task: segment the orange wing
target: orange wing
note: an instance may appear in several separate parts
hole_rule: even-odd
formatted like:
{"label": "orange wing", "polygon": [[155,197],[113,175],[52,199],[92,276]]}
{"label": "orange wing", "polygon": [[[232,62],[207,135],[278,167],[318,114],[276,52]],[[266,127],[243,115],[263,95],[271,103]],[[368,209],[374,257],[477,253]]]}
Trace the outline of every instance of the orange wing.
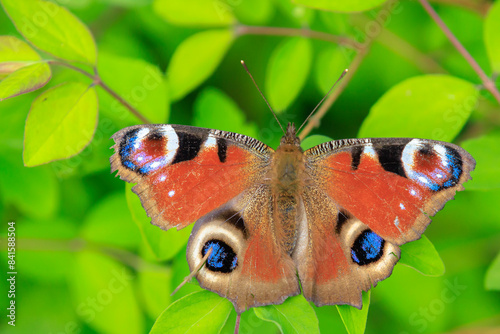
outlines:
{"label": "orange wing", "polygon": [[232,199],[256,182],[267,171],[273,150],[255,139],[234,133],[180,125],[140,125],[126,128],[113,135],[115,152],[111,158],[112,171],[118,170],[119,177],[127,182],[138,183],[132,189],[140,198],[143,206],[154,224],[166,230],[173,227],[180,229],[192,223],[197,219]]}

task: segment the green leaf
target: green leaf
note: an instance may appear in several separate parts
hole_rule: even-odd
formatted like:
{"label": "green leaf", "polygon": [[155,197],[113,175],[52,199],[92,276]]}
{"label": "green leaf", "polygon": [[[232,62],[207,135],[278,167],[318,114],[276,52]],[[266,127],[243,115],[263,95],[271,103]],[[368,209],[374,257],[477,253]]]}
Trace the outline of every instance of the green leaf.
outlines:
{"label": "green leaf", "polygon": [[266,89],[269,101],[275,111],[280,112],[286,109],[295,99],[302,89],[308,76],[312,57],[312,47],[309,39],[298,37],[294,37],[286,39],[276,47],[271,56],[266,73]]}
{"label": "green leaf", "polygon": [[74,258],[73,271],[70,277],[70,287],[73,293],[74,305],[77,314],[90,326],[99,332],[114,334],[124,333],[137,334],[144,332],[144,319],[134,292],[134,277],[129,269],[118,262],[100,253],[85,250],[77,253]]}
{"label": "green leaf", "polygon": [[401,258],[398,262],[408,266],[427,276],[442,276],[445,272],[445,266],[439,254],[436,250],[434,246],[426,236],[422,235],[420,239],[414,241],[400,246],[401,250]]}
{"label": "green leaf", "polygon": [[18,64],[13,65],[19,69],[17,69],[0,82],[0,101],[23,94],[31,92],[40,88],[47,84],[51,77],[51,71],[49,66],[45,63],[36,63],[26,66],[21,66]]}
{"label": "green leaf", "polygon": [[70,82],[53,87],[37,97],[33,103],[26,122],[23,158],[26,166],[35,166],[55,160],[67,158],[76,154],[85,148],[92,139],[97,123],[98,103],[95,88],[76,82]]}
{"label": "green leaf", "polygon": [[[74,249],[79,244],[70,239],[77,237],[77,224],[62,218],[56,218],[47,220],[35,219],[23,219],[16,222],[16,232],[24,238],[29,240],[35,244],[58,245],[47,251],[42,251],[36,247],[27,247],[16,254],[16,265],[19,272],[23,272],[26,278],[34,281],[38,281],[50,284],[60,283],[66,284],[69,268],[68,263],[72,262],[74,258]],[[47,270],[50,266],[51,270]]]}
{"label": "green leaf", "polygon": [[476,104],[479,93],[472,83],[458,78],[446,75],[424,75],[408,79],[394,86],[381,97],[372,107],[368,116],[363,123],[359,132],[358,137],[409,137],[422,138],[446,141],[452,141],[464,126]]}
{"label": "green leaf", "polygon": [[[123,57],[107,53],[101,53],[99,56],[99,72],[103,81],[153,123],[166,123],[170,113],[170,104],[168,90],[168,86],[163,74],[158,68],[143,60]],[[134,125],[141,122],[125,107],[106,92],[99,88],[98,92],[101,103],[101,110],[104,115],[116,121],[122,126]]]}
{"label": "green leaf", "polygon": [[23,0],[22,2],[15,0],[1,0],[2,5],[19,32],[30,42],[36,47],[57,57],[69,61],[74,61],[92,65],[96,65],[97,54],[96,45],[90,32],[86,26],[75,16],[65,8],[58,5],[52,2],[39,0]]}
{"label": "green leaf", "polygon": [[242,110],[236,104],[231,98],[221,91],[213,87],[206,87],[197,97],[194,107],[194,116],[193,125],[202,127],[218,129],[225,131],[237,132],[255,138],[258,136],[257,126],[253,123],[246,122],[246,117]]}
{"label": "green leaf", "polygon": [[126,183],[126,194],[127,204],[132,216],[140,231],[144,241],[154,256],[157,261],[162,261],[172,259],[187,243],[192,227],[192,226],[187,227],[179,231],[172,229],[165,231],[151,224],[151,218],[149,218],[141,204],[139,197],[131,191],[132,185]]}
{"label": "green leaf", "polygon": [[0,36],[0,79],[3,79],[4,77],[25,66],[30,65],[41,59],[39,55],[25,42],[13,36]]}
{"label": "green leaf", "polygon": [[81,232],[81,237],[85,240],[100,244],[116,246],[120,248],[135,249],[141,240],[139,233],[128,209],[125,194],[121,192],[106,197],[95,205],[90,211],[84,221]]}
{"label": "green leaf", "polygon": [[362,292],[362,302],[363,306],[361,310],[349,305],[337,305],[337,309],[347,330],[349,334],[362,334],[365,332],[366,324],[369,308],[371,291],[366,292]]}
{"label": "green leaf", "polygon": [[295,3],[309,7],[317,9],[330,11],[341,12],[355,12],[366,11],[372,9],[381,5],[388,0],[356,0],[352,1],[332,0],[294,0]]}
{"label": "green leaf", "polygon": [[500,253],[499,253],[494,260],[488,269],[486,274],[485,281],[485,288],[488,290],[500,290]]}
{"label": "green leaf", "polygon": [[33,168],[24,167],[21,160],[20,151],[15,151],[4,151],[0,159],[0,164],[2,168],[0,175],[0,190],[6,202],[14,204],[18,210],[29,217],[40,218],[51,218],[59,207],[60,193],[58,181],[48,166],[44,166]]}
{"label": "green leaf", "polygon": [[230,9],[234,9],[234,13],[240,23],[251,25],[260,25],[264,24],[269,21],[272,17],[274,10],[273,5],[274,5],[273,1],[263,0],[254,0],[252,1],[241,1],[236,5],[230,7]]}
{"label": "green leaf", "polygon": [[283,304],[275,305],[271,305],[255,308],[254,311],[257,316],[263,320],[275,323],[278,327],[281,333],[287,334],[292,333],[319,333],[319,324],[315,312],[311,306],[301,294],[297,296],[288,298]]}
{"label": "green leaf", "polygon": [[170,292],[171,292],[172,271],[168,268],[147,267],[139,272],[139,288],[145,304],[145,308],[151,318],[155,319],[162,313],[166,306],[170,304],[171,300]]}
{"label": "green leaf", "polygon": [[149,5],[154,1],[152,0],[101,0],[101,2],[103,2],[107,3],[111,5],[124,7],[131,8],[139,7]]}
{"label": "green leaf", "polygon": [[334,140],[329,137],[321,135],[312,135],[307,137],[301,142],[301,146],[303,150],[306,150],[323,143],[328,142]]}
{"label": "green leaf", "polygon": [[232,8],[223,1],[203,0],[155,0],[153,4],[155,12],[162,18],[172,24],[181,26],[196,27],[218,27],[231,25],[237,22],[236,21],[232,13]]}
{"label": "green leaf", "polygon": [[193,293],[171,304],[157,319],[149,334],[162,334],[166,333],[173,334],[180,333],[184,334],[191,333],[196,333],[217,334],[224,326],[233,308],[232,304],[227,300],[210,291],[203,291]]}
{"label": "green leaf", "polygon": [[338,46],[329,46],[321,51],[315,64],[315,77],[317,85],[323,94],[325,94],[330,90],[332,86],[345,69],[349,67],[350,62],[350,58],[344,47]]}
{"label": "green leaf", "polygon": [[494,2],[491,6],[486,17],[484,21],[483,36],[486,49],[491,65],[493,72],[500,73],[500,40],[498,37],[498,33],[500,30],[500,2]]}
{"label": "green leaf", "polygon": [[465,141],[460,145],[473,156],[476,161],[479,168],[472,172],[472,181],[465,184],[465,188],[472,190],[487,190],[500,188],[500,133],[493,133],[477,138]]}
{"label": "green leaf", "polygon": [[228,30],[211,30],[197,33],[189,37],[180,44],[173,54],[167,70],[167,74],[171,89],[171,98],[174,100],[179,100],[194,89],[211,75],[222,60],[233,39],[232,31]]}

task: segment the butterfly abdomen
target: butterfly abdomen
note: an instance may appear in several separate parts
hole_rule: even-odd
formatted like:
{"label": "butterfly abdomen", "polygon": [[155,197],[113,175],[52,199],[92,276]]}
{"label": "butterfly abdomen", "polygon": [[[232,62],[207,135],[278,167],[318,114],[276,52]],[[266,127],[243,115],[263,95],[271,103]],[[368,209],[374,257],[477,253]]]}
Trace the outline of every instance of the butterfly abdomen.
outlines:
{"label": "butterfly abdomen", "polygon": [[300,195],[302,191],[305,172],[305,162],[303,152],[299,145],[291,144],[281,144],[278,148],[273,158],[271,170],[271,178],[274,202],[274,208],[277,234],[279,235],[279,239],[284,250],[290,255],[295,247],[297,238],[298,204],[300,200]]}

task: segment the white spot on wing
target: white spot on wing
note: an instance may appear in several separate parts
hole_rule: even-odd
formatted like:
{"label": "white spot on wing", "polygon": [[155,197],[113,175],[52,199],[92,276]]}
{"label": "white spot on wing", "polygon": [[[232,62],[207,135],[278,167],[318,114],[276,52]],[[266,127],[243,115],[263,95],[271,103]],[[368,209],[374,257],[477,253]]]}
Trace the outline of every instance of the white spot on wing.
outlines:
{"label": "white spot on wing", "polygon": [[162,161],[166,165],[171,163],[173,160],[179,147],[179,140],[177,135],[175,131],[171,125],[163,125],[162,127],[158,129],[159,132],[164,136],[165,136],[167,141],[166,148],[167,153],[166,154]]}
{"label": "white spot on wing", "polygon": [[209,134],[204,144],[204,146],[208,148],[215,147],[217,143],[216,140],[216,138],[210,134]]}
{"label": "white spot on wing", "polygon": [[160,179],[158,180],[163,181],[167,180],[166,179],[166,176],[165,175],[161,175]]}
{"label": "white spot on wing", "polygon": [[399,205],[402,210],[405,210],[405,207],[403,203],[400,203]]}
{"label": "white spot on wing", "polygon": [[168,196],[170,197],[174,196],[175,192],[176,191],[172,190],[170,192],[169,190]]}
{"label": "white spot on wing", "polygon": [[416,196],[417,194],[415,190],[413,189],[411,189],[410,192],[411,195]]}
{"label": "white spot on wing", "polygon": [[149,128],[142,128],[137,132],[136,136],[138,140],[135,141],[134,145],[134,149],[138,149],[139,148],[141,144],[141,140],[149,134],[150,130]]}
{"label": "white spot on wing", "polygon": [[377,156],[372,143],[368,143],[370,144],[365,145],[363,150],[363,154],[366,154],[375,159],[376,157]]}

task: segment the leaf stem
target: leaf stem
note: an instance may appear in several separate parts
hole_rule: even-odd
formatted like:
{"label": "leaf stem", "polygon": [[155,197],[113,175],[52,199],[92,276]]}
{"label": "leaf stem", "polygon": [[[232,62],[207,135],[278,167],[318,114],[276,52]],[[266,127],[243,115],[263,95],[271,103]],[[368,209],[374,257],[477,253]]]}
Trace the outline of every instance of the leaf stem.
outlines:
{"label": "leaf stem", "polygon": [[127,108],[130,112],[145,124],[151,124],[151,121],[143,115],[135,108],[105,83],[103,82],[96,69],[94,68],[95,74],[92,74],[80,68],[65,62],[56,60],[50,60],[46,63],[66,67],[80,73],[85,76],[93,80],[93,84],[101,87],[121,104]]}
{"label": "leaf stem", "polygon": [[446,36],[454,46],[465,59],[477,74],[481,80],[483,85],[493,96],[498,102],[500,105],[500,93],[495,84],[491,78],[487,76],[480,66],[476,61],[460,42],[437,13],[427,0],[418,0],[427,12],[440,28]]}
{"label": "leaf stem", "polygon": [[308,29],[290,28],[279,27],[259,26],[236,25],[235,28],[235,32],[237,36],[246,35],[261,35],[284,36],[300,36],[312,38],[346,46],[356,50],[361,49],[356,41],[348,37],[335,35],[328,33]]}

